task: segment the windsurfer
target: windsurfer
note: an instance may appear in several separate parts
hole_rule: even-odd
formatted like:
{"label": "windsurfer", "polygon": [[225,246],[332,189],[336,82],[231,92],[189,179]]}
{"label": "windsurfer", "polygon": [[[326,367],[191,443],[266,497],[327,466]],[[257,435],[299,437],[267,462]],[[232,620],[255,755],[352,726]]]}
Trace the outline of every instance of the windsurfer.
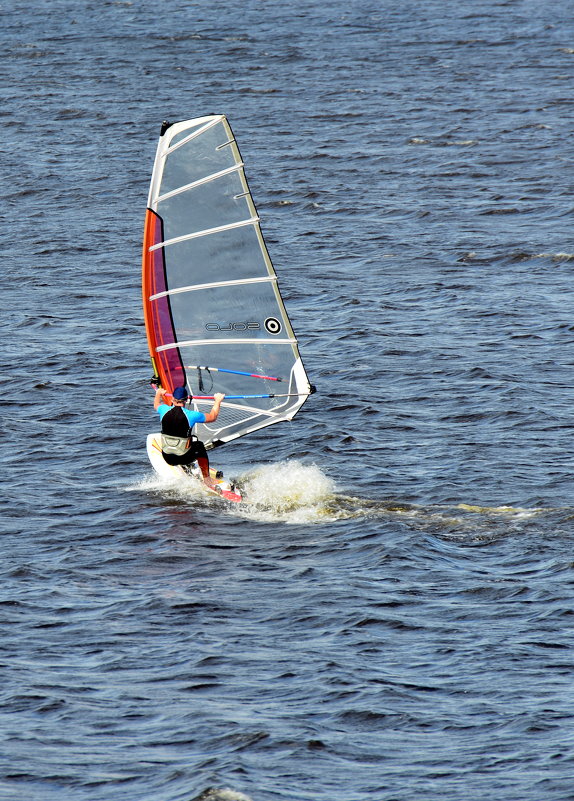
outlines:
{"label": "windsurfer", "polygon": [[167,464],[187,466],[197,461],[206,484],[211,485],[211,481],[209,473],[209,461],[204,444],[192,435],[192,429],[198,423],[207,423],[214,422],[219,415],[220,407],[225,395],[221,393],[214,394],[214,403],[211,411],[207,414],[186,409],[185,404],[189,397],[187,390],[183,387],[176,387],[173,392],[171,405],[166,400],[167,390],[159,387],[156,391],[154,401],[154,409],[159,413],[162,424],[162,454]]}

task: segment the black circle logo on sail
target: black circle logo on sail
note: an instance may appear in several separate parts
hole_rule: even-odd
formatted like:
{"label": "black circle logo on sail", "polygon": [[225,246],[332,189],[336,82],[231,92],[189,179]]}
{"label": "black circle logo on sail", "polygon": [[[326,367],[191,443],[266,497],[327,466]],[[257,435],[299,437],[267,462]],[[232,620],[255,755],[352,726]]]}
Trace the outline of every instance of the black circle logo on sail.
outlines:
{"label": "black circle logo on sail", "polygon": [[270,317],[265,320],[264,325],[267,332],[273,335],[279,334],[282,329],[281,323],[277,318]]}

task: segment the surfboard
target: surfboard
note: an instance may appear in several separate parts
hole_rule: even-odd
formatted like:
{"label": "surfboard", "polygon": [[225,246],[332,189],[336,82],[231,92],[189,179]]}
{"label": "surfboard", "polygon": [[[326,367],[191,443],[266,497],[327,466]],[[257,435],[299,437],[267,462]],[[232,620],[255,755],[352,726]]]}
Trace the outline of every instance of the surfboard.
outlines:
{"label": "surfboard", "polygon": [[210,466],[210,476],[213,483],[212,487],[205,484],[200,470],[195,462],[188,470],[179,465],[169,465],[163,457],[161,449],[161,433],[148,434],[146,443],[148,456],[153,468],[160,477],[167,481],[179,481],[183,480],[192,482],[209,495],[213,495],[237,504],[243,500],[241,490],[233,483],[224,478],[222,471],[216,469]]}

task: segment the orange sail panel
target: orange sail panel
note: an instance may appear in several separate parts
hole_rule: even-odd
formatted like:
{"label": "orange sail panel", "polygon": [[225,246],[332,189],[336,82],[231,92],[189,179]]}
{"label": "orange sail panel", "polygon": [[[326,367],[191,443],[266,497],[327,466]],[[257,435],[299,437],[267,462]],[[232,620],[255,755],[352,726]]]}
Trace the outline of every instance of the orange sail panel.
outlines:
{"label": "orange sail panel", "polygon": [[175,332],[168,297],[164,296],[153,300],[157,294],[165,292],[167,287],[164,252],[164,247],[152,248],[163,241],[163,223],[161,217],[149,208],[146,213],[143,255],[143,275],[142,279],[144,315],[150,353],[154,368],[161,381],[161,385],[171,392],[177,385],[185,385],[185,372],[178,349],[158,350],[163,346],[175,342]]}

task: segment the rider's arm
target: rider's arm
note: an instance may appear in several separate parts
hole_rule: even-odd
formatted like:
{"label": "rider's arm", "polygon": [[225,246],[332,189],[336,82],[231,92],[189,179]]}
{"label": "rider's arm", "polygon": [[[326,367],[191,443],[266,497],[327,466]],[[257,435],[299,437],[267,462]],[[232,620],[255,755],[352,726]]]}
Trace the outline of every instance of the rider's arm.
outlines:
{"label": "rider's arm", "polygon": [[220,406],[225,396],[224,394],[220,393],[216,393],[214,396],[214,403],[212,408],[210,412],[205,415],[205,422],[207,423],[214,422],[217,418],[220,410]]}
{"label": "rider's arm", "polygon": [[154,399],[154,409],[157,410],[160,405],[166,402],[164,397],[168,391],[163,388],[157,388]]}

